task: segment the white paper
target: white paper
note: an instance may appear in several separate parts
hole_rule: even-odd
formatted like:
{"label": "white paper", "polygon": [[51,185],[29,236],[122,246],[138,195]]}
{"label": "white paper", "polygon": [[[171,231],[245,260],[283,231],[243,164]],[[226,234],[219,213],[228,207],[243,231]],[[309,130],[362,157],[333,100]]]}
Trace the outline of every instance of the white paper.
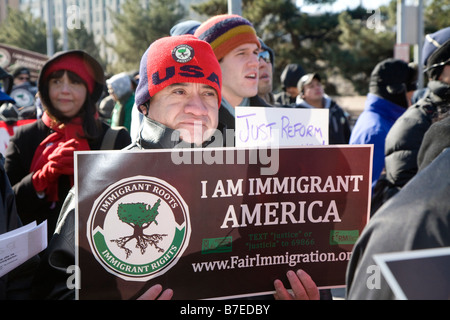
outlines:
{"label": "white paper", "polygon": [[235,110],[236,133],[235,138],[235,143],[237,147],[258,147],[269,146],[273,147],[284,146],[328,145],[329,109],[283,108],[257,107],[241,107],[237,106]]}
{"label": "white paper", "polygon": [[0,277],[6,274],[46,248],[47,246],[47,221],[43,221],[40,225],[36,226],[36,222],[33,222],[22,227],[0,235]]}

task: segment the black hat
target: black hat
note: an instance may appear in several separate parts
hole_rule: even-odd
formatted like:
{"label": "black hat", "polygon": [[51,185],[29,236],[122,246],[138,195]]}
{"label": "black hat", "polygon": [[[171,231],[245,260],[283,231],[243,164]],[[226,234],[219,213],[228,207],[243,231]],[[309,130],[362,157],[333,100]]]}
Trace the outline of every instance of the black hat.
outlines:
{"label": "black hat", "polygon": [[371,74],[369,85],[369,92],[377,95],[396,104],[407,108],[409,104],[407,103],[406,93],[409,91],[413,91],[417,89],[417,75],[418,77],[417,65],[411,63],[409,64],[402,60],[389,58],[382,61],[376,65]]}
{"label": "black hat", "polygon": [[435,80],[440,76],[443,70],[445,65],[450,64],[450,39],[449,39],[434,51],[429,57],[427,61],[427,66],[424,72],[427,72],[429,78]]}
{"label": "black hat", "polygon": [[26,74],[30,76],[30,70],[26,67],[20,66],[22,67],[18,67],[14,69],[13,74],[12,74],[14,78],[15,78],[22,74]]}
{"label": "black hat", "polygon": [[303,75],[305,75],[305,72],[303,68],[298,64],[288,64],[284,69],[280,77],[281,82],[283,90],[284,90],[289,87],[297,87],[298,82]]}

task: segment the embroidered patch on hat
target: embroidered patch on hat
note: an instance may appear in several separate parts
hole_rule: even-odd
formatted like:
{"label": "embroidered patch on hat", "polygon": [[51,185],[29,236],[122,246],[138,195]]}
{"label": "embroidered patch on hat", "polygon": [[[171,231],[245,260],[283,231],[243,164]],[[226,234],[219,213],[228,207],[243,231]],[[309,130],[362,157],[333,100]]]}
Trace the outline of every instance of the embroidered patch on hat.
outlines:
{"label": "embroidered patch on hat", "polygon": [[190,46],[186,44],[182,44],[175,47],[172,52],[172,56],[175,61],[179,63],[186,63],[192,60],[194,56],[194,49]]}

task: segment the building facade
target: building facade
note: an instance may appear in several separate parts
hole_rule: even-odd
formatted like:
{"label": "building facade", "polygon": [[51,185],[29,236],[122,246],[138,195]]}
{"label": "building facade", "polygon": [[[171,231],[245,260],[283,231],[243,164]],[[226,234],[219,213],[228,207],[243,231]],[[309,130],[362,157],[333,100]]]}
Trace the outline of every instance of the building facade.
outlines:
{"label": "building facade", "polygon": [[[117,59],[114,52],[104,44],[104,40],[111,43],[115,43],[115,38],[110,11],[120,14],[122,5],[127,0],[0,0],[0,23],[7,15],[7,7],[23,10],[30,10],[34,17],[40,17],[46,22],[47,26],[58,29],[62,37],[61,44],[64,49],[65,35],[68,29],[80,28],[83,24],[87,31],[92,33],[95,41],[100,49],[100,54],[107,62],[112,63]],[[189,9],[187,19],[200,19],[190,8],[190,4],[205,2],[205,0],[180,0],[180,3],[187,9]],[[149,1],[143,0],[143,6]],[[48,56],[55,52],[47,52]]]}

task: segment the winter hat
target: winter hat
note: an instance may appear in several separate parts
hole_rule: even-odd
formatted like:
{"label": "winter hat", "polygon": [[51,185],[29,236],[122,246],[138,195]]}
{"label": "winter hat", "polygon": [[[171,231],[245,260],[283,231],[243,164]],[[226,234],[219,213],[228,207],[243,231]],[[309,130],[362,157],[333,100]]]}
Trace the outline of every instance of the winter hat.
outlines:
{"label": "winter hat", "polygon": [[45,63],[41,70],[38,81],[38,85],[39,91],[42,91],[49,75],[55,71],[64,70],[70,71],[76,74],[86,83],[88,91],[91,94],[93,101],[97,101],[100,97],[102,95],[105,81],[103,68],[101,66],[92,56],[81,50],[69,50],[71,51],[58,52],[50,59]]}
{"label": "winter hat", "polygon": [[234,48],[246,43],[256,43],[259,49],[261,46],[256,34],[256,32],[251,23],[246,19],[238,15],[232,14],[224,14],[215,16],[207,20],[198,27],[194,34],[196,37],[209,43],[213,49],[216,56],[219,61]]}
{"label": "winter hat", "polygon": [[132,84],[130,76],[127,73],[123,72],[113,76],[109,79],[106,80],[107,85],[111,87],[118,99],[120,99],[126,95],[132,92],[131,84]]}
{"label": "winter hat", "polygon": [[203,41],[192,35],[179,35],[181,36],[164,37],[153,42],[143,55],[140,63],[139,82],[135,92],[135,102],[138,107],[144,104],[158,92],[170,85],[177,83],[200,83],[208,85],[217,90],[219,107],[221,102],[221,89],[222,75],[220,66],[211,47],[207,42]]}
{"label": "winter hat", "polygon": [[274,67],[274,51],[264,43],[262,39],[258,37],[261,46],[261,50],[266,51],[270,52],[269,53],[270,58],[272,66]]}
{"label": "winter hat", "polygon": [[173,26],[170,31],[170,35],[173,36],[180,35],[189,34],[193,35],[196,29],[200,26],[201,22],[194,20],[188,20],[179,23]]}
{"label": "winter hat", "polygon": [[425,39],[422,49],[422,64],[424,67],[428,65],[428,60],[431,55],[446,42],[450,39],[450,27],[448,27],[431,34],[426,34]]}
{"label": "winter hat", "polygon": [[25,74],[29,76],[30,76],[30,70],[28,68],[21,66],[16,68],[15,68],[13,72],[13,77],[15,78],[19,76],[20,75]]}
{"label": "winter hat", "polygon": [[450,39],[449,39],[433,52],[428,59],[427,64],[427,68],[423,71],[427,72],[429,78],[435,80],[439,78],[445,66],[446,65],[450,64]]}
{"label": "winter hat", "polygon": [[409,105],[407,101],[406,93],[409,91],[413,91],[417,89],[417,66],[413,64],[409,64],[402,60],[389,58],[378,63],[372,71],[369,83],[369,92],[379,96],[396,104],[405,108]]}
{"label": "winter hat", "polygon": [[282,88],[284,91],[289,87],[297,87],[299,81],[301,77],[305,75],[305,71],[304,70],[300,65],[296,64],[288,64],[284,69],[280,77],[280,80],[282,84]]}

